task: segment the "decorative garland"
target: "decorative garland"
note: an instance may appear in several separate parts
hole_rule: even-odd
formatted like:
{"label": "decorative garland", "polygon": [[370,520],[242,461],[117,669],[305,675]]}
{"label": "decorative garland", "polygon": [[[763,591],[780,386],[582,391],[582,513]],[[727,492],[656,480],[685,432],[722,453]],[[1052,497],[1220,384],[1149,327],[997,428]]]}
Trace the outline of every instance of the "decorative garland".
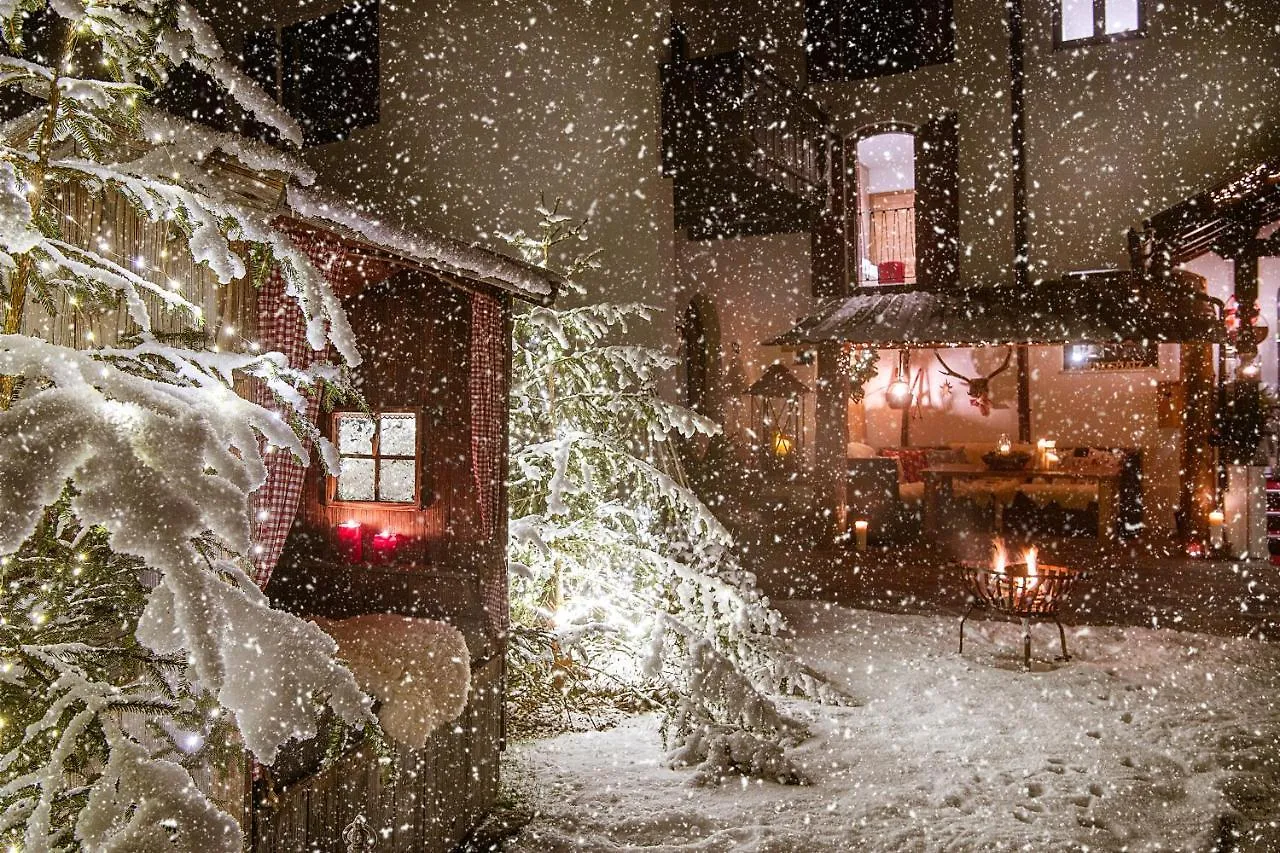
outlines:
{"label": "decorative garland", "polygon": [[842,372],[848,376],[850,397],[855,403],[863,400],[865,383],[876,376],[878,372],[879,357],[877,349],[869,347],[858,347],[851,343],[844,343],[841,362]]}

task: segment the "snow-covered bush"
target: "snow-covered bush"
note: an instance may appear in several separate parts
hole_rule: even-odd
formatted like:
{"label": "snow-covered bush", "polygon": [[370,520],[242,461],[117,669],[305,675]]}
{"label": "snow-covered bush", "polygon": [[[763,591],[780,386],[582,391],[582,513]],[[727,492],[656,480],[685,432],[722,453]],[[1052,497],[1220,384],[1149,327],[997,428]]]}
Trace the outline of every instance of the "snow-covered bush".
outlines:
{"label": "snow-covered bush", "polygon": [[[307,454],[304,438],[319,440],[300,417],[286,417],[241,398],[236,383],[263,382],[288,409],[305,412],[304,394],[337,380],[340,372],[323,362],[306,372],[291,369],[279,353],[220,351],[205,341],[202,308],[184,296],[183,281],[165,287],[108,251],[110,220],[74,223],[81,238],[70,239],[57,196],[75,189],[125,200],[143,221],[163,224],[221,287],[277,266],[308,321],[308,341],[316,350],[331,346],[351,364],[359,359],[336,298],[306,258],[261,212],[242,206],[210,181],[205,158],[231,154],[252,168],[288,168],[284,157],[144,111],[147,97],[177,63],[188,62],[220,82],[242,107],[296,143],[299,129],[225,60],[207,25],[186,3],[167,0],[11,0],[0,5],[5,53],[0,58],[0,87],[40,99],[32,111],[0,128],[0,267],[6,290],[0,351],[0,790],[0,842],[22,850],[240,850],[241,830],[194,784],[192,769],[208,767],[208,743],[241,743],[268,764],[287,740],[314,737],[322,713],[354,726],[372,723],[367,699],[334,657],[335,643],[316,626],[271,608],[245,569],[250,540],[249,494],[265,481],[264,452]],[[70,315],[91,307],[123,305],[133,331],[96,348],[73,349],[24,331],[24,314],[36,306],[53,315],[62,304]],[[39,19],[45,56],[26,56],[24,26]],[[185,320],[186,334],[159,334],[152,310]]]}
{"label": "snow-covered bush", "polygon": [[[798,664],[780,637],[782,619],[757,589],[753,575],[739,564],[729,533],[684,482],[674,441],[718,433],[718,426],[700,415],[663,399],[656,390],[661,377],[676,367],[674,359],[653,348],[619,343],[631,323],[648,322],[652,310],[640,304],[597,303],[563,309],[531,308],[515,318],[511,406],[510,525],[513,631],[510,660],[514,698],[561,702],[577,693],[612,696],[631,703],[644,696],[666,709],[665,734],[674,764],[702,766],[712,776],[733,769],[794,781],[781,750],[805,736],[805,725],[781,712],[770,695],[796,692],[827,700],[837,699],[827,686]],[[531,262],[545,265],[570,242],[583,238],[582,225],[543,205],[538,232],[509,237]],[[574,279],[596,265],[593,255],[568,262],[565,277],[578,296],[584,292]]]}

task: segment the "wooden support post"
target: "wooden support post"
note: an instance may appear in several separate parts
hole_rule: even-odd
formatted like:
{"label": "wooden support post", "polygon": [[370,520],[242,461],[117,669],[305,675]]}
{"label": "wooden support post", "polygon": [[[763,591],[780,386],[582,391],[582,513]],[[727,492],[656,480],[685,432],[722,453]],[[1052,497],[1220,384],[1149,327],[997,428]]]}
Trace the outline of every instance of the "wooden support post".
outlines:
{"label": "wooden support post", "polygon": [[840,365],[841,349],[839,343],[826,343],[818,350],[817,369],[815,427],[815,485],[823,506],[830,509],[834,518],[840,518],[845,501],[845,452],[848,440],[848,380]]}
{"label": "wooden support post", "polygon": [[[1025,294],[1030,287],[1030,244],[1028,231],[1029,217],[1027,193],[1026,146],[1025,118],[1024,21],[1022,0],[1007,0],[1009,42],[1008,59],[1010,86],[1010,156],[1013,196],[1014,286],[1019,295]],[[1026,444],[1031,441],[1030,382],[1029,354],[1027,346],[1019,345],[1017,349],[1017,400],[1019,441]]]}
{"label": "wooden support post", "polygon": [[1216,466],[1214,449],[1211,445],[1216,394],[1212,344],[1184,342],[1181,347],[1181,375],[1185,392],[1185,407],[1183,419],[1179,505],[1183,534],[1187,544],[1194,543],[1204,547],[1208,542],[1208,514],[1212,510],[1216,487]]}
{"label": "wooden support post", "polygon": [[1030,406],[1030,380],[1029,349],[1027,345],[1018,345],[1016,352],[1017,386],[1017,405],[1019,442],[1026,444],[1032,441],[1032,422]]}

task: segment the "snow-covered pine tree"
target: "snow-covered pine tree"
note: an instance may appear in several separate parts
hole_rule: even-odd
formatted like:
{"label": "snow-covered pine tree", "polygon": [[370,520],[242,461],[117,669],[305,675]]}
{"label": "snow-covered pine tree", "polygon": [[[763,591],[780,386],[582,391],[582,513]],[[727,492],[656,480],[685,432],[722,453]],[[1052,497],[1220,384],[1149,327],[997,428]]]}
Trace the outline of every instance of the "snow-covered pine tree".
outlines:
{"label": "snow-covered pine tree", "polygon": [[[109,256],[106,230],[72,241],[56,197],[77,187],[126,201],[144,222],[163,223],[222,287],[277,266],[308,321],[308,341],[316,350],[331,346],[350,364],[358,360],[348,325],[332,292],[303,254],[260,213],[240,206],[209,180],[205,159],[227,153],[251,168],[289,170],[286,157],[146,111],[145,102],[171,69],[186,61],[218,81],[241,106],[296,144],[299,129],[226,60],[206,23],[186,3],[167,0],[0,1],[0,88],[39,100],[34,109],[0,128],[0,263],[5,289],[0,356],[0,755],[0,839],[9,850],[240,850],[240,828],[193,784],[192,770],[208,762],[208,743],[230,728],[260,760],[270,763],[285,740],[312,737],[326,708],[347,725],[372,723],[366,698],[334,656],[335,643],[314,625],[270,608],[239,558],[250,549],[249,493],[265,480],[263,452],[307,453],[304,418],[287,418],[240,397],[232,386],[241,379],[265,383],[284,404],[303,412],[303,393],[338,379],[334,366],[293,371],[280,354],[212,347],[202,327],[202,308],[184,296],[184,282],[164,287],[127,257]],[[134,334],[87,350],[65,347],[24,330],[24,313],[38,306],[54,314],[62,304],[71,315],[91,306],[124,305]],[[187,334],[161,335],[153,324],[154,311],[185,320]],[[26,51],[27,26],[39,20],[44,55]]]}
{"label": "snow-covered pine tree", "polygon": [[[674,441],[719,432],[715,423],[658,395],[659,379],[675,367],[675,360],[654,348],[617,342],[631,323],[650,321],[652,309],[640,304],[595,303],[565,309],[531,308],[515,317],[511,403],[510,529],[513,623],[511,668],[515,690],[552,673],[559,691],[572,690],[574,678],[594,681],[601,692],[650,694],[665,708],[664,734],[674,766],[699,766],[705,780],[738,771],[792,782],[798,778],[784,751],[806,735],[805,724],[782,712],[770,696],[793,693],[833,702],[842,698],[795,659],[780,636],[783,622],[737,559],[730,534],[683,480]],[[585,238],[584,225],[543,204],[537,231],[507,237],[529,261],[546,267],[568,244]],[[567,291],[584,295],[578,276],[598,266],[594,254],[566,261]]]}

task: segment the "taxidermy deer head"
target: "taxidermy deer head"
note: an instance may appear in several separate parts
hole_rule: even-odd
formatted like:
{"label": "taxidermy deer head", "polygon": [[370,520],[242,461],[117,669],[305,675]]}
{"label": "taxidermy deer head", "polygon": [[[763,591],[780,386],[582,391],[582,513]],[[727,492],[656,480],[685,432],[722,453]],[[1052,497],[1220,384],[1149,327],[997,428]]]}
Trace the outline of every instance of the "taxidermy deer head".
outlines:
{"label": "taxidermy deer head", "polygon": [[944,373],[962,382],[967,388],[970,404],[978,408],[983,416],[990,416],[992,405],[990,394],[990,381],[1009,367],[1013,351],[1013,347],[1008,347],[1004,358],[1000,366],[993,372],[985,376],[967,377],[951,369],[935,350],[935,356],[941,365]]}

